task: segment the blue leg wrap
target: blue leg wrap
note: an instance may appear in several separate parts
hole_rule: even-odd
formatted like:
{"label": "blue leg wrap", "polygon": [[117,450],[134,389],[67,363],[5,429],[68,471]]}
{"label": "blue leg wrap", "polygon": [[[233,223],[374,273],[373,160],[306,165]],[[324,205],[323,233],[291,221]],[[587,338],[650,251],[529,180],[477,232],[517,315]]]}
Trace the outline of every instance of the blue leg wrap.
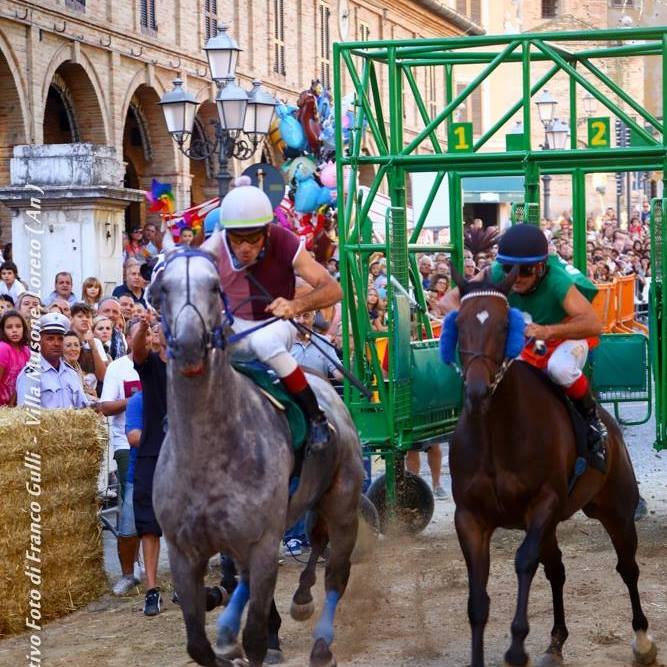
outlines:
{"label": "blue leg wrap", "polygon": [[218,632],[221,634],[230,634],[235,638],[238,636],[242,615],[249,598],[249,589],[247,581],[240,581],[233,593],[226,607],[219,617],[218,622]]}
{"label": "blue leg wrap", "polygon": [[334,636],[334,619],[337,606],[340,599],[340,594],[336,591],[331,590],[327,592],[325,601],[321,616],[319,621],[313,632],[313,639],[323,639],[328,646],[333,642]]}

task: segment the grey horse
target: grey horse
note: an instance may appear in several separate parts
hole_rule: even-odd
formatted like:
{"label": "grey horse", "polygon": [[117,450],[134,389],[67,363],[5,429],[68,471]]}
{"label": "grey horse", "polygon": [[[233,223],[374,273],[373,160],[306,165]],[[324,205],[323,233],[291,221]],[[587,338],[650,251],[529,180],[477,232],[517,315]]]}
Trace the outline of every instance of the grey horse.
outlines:
{"label": "grey horse", "polygon": [[[333,621],[337,603],[345,591],[350,571],[350,556],[356,541],[363,470],[360,443],[348,410],[331,386],[322,378],[308,377],[333,427],[333,436],[321,459],[319,454],[305,457],[296,494],[288,499],[288,484],[295,462],[287,420],[249,379],[232,369],[227,338],[232,332],[223,322],[221,295],[216,261],[222,241],[217,233],[199,249],[175,248],[168,233],[163,246],[167,253],[164,269],[151,285],[151,297],[160,309],[170,354],[167,370],[168,429],[156,468],[153,498],[155,511],[167,542],[172,576],[186,625],[188,654],[200,665],[215,667],[237,664],[231,660],[239,655],[238,638],[244,606],[250,604],[241,643],[251,667],[262,666],[267,651],[268,621],[277,575],[279,545],[285,529],[308,508],[314,510],[313,553],[295,594],[290,613],[298,620],[305,620],[315,611],[310,590],[315,581],[315,563],[328,541],[330,549],[325,576],[326,599],[320,620],[315,629],[310,667],[331,667],[336,664],[330,646],[334,638]],[[204,576],[209,558],[220,551],[233,556],[242,577],[219,620],[216,646],[212,647],[205,633],[205,597]]]}

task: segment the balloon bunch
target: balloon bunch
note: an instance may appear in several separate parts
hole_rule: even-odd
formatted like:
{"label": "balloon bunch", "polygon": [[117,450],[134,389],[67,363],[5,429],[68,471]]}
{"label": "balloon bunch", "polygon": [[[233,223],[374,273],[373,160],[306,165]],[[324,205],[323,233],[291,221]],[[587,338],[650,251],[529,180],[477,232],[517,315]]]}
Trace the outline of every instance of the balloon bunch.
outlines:
{"label": "balloon bunch", "polygon": [[[319,80],[313,80],[309,89],[302,91],[295,105],[279,104],[268,136],[274,147],[282,152],[286,160],[281,168],[289,187],[288,193],[274,212],[278,223],[306,238],[306,247],[325,262],[333,253],[336,223],[337,185],[335,138],[335,123],[331,93],[322,87]],[[354,95],[343,97],[343,113],[342,120],[344,146],[350,145],[354,126]]]}

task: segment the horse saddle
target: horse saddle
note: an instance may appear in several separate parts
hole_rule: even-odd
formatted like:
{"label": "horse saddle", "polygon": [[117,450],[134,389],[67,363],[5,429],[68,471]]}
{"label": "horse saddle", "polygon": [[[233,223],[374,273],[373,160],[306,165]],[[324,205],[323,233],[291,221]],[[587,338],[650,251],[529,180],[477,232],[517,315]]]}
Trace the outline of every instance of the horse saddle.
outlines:
{"label": "horse saddle", "polygon": [[287,419],[292,439],[292,446],[295,452],[300,450],[306,440],[308,433],[308,420],[301,408],[289,393],[285,390],[280,381],[271,371],[268,366],[258,361],[240,362],[235,360],[232,365],[234,369],[250,379],[266,397],[272,406],[283,413]]}
{"label": "horse saddle", "polygon": [[577,456],[574,469],[571,474],[568,486],[570,494],[579,477],[585,472],[589,464],[589,459],[590,453],[588,445],[589,433],[589,427],[585,420],[568,397],[562,387],[553,382],[547,374],[547,373],[529,363],[521,362],[541,379],[543,383],[547,386],[555,397],[565,406],[570,417],[574,433]]}

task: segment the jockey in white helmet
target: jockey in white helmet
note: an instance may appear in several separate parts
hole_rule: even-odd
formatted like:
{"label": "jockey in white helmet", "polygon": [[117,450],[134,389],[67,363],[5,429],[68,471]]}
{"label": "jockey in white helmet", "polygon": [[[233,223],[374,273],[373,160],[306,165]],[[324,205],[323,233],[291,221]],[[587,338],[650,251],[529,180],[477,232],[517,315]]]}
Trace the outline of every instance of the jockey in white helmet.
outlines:
{"label": "jockey in white helmet", "polygon": [[[220,209],[220,223],[223,228],[219,265],[221,286],[226,294],[234,319],[233,330],[238,333],[255,326],[262,321],[275,316],[282,318],[242,339],[232,347],[234,358],[256,358],[270,366],[302,408],[310,421],[309,446],[312,452],[322,451],[329,439],[329,430],[327,421],[303,372],[289,352],[294,343],[296,330],[288,320],[302,313],[330,306],[342,298],[341,288],[325,267],[315,261],[305,248],[303,240],[279,225],[273,223],[273,208],[266,194],[259,188],[252,186],[248,177],[241,177],[222,201]],[[313,288],[308,294],[295,297],[296,274]]]}

